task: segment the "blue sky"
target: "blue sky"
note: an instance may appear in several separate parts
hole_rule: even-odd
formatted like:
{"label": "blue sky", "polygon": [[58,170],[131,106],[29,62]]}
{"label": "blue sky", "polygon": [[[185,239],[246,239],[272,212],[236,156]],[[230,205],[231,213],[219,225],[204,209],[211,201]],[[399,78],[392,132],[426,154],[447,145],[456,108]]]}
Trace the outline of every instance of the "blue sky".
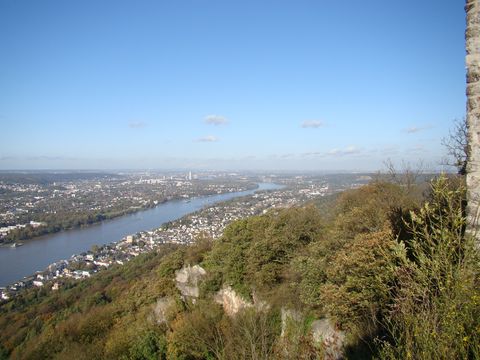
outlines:
{"label": "blue sky", "polygon": [[0,0],[0,169],[91,169],[146,168],[325,170],[378,170],[384,160],[415,162],[421,159],[435,167],[445,152],[440,143],[455,119],[465,115],[464,20],[463,3],[449,0],[244,1],[104,1]]}

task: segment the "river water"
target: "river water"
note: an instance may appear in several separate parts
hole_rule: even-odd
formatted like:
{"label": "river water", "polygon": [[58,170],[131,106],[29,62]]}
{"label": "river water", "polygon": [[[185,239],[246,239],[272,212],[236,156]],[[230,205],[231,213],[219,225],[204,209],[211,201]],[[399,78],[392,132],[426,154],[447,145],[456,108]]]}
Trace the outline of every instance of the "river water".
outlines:
{"label": "river water", "polygon": [[238,197],[250,195],[257,191],[278,189],[283,186],[271,183],[260,183],[258,188],[252,190],[193,198],[188,202],[181,200],[170,201],[156,206],[156,207],[103,222],[84,228],[75,229],[39,237],[26,243],[18,248],[0,247],[0,286],[5,286],[32,274],[36,271],[45,269],[48,265],[62,259],[68,259],[74,254],[78,254],[89,250],[93,244],[101,245],[120,240],[127,235],[136,233],[143,230],[148,230],[156,228],[167,222],[178,219],[188,214],[199,210],[206,206]]}

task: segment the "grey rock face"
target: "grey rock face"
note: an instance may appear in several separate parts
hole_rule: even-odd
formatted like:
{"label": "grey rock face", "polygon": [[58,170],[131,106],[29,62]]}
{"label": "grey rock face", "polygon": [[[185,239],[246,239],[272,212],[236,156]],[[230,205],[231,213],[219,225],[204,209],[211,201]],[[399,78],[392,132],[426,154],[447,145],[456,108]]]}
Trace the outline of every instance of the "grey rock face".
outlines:
{"label": "grey rock face", "polygon": [[158,324],[166,323],[167,322],[167,318],[168,310],[172,307],[173,307],[175,303],[175,299],[168,297],[164,297],[166,298],[161,298],[157,300],[156,304],[154,306],[153,310],[155,322]]}
{"label": "grey rock face", "polygon": [[225,286],[220,290],[217,293],[214,298],[215,302],[216,302],[222,306],[224,310],[227,315],[232,316],[236,315],[240,310],[254,306],[251,303],[246,301],[242,298],[229,286]]}
{"label": "grey rock face", "polygon": [[206,271],[202,267],[198,265],[190,266],[188,265],[177,271],[175,273],[176,288],[177,287],[181,293],[183,297],[196,299],[199,295],[199,289],[198,285],[202,278],[206,275]]}
{"label": "grey rock face", "polygon": [[345,340],[345,334],[343,331],[336,329],[329,319],[320,319],[322,320],[317,320],[312,323],[312,334],[314,342],[321,344],[325,352],[325,360],[335,360],[343,358],[343,352]]}

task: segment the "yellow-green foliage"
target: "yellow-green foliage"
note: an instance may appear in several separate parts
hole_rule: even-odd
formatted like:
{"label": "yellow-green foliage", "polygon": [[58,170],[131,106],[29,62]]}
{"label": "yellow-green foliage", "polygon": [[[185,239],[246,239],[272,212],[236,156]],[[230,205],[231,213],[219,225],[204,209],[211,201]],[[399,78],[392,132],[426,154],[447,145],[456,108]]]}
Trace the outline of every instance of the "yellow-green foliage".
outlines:
{"label": "yellow-green foliage", "polygon": [[336,234],[341,240],[352,239],[362,233],[369,233],[381,231],[392,221],[391,217],[395,209],[402,208],[412,208],[415,204],[415,200],[408,196],[403,188],[397,185],[385,182],[374,182],[355,190],[350,190],[346,191],[340,195],[336,205],[336,211],[337,215],[335,220]]}
{"label": "yellow-green foliage", "polygon": [[167,358],[172,359],[220,359],[224,360],[235,359],[258,359],[279,358],[275,355],[280,349],[275,346],[279,339],[280,325],[279,317],[277,312],[265,309],[261,310],[251,308],[241,311],[233,318],[226,316],[220,306],[206,301],[201,301],[182,313],[171,323],[171,329],[168,333],[168,345]]}
{"label": "yellow-green foliage", "polygon": [[[121,347],[121,353],[129,358],[137,358],[135,354],[154,348],[161,349],[161,340],[155,335],[158,342],[152,343],[152,331],[157,333],[158,329],[149,319],[153,302],[166,291],[157,286],[160,278],[157,274],[163,258],[175,251],[177,247],[165,246],[159,253],[141,256],[122,267],[115,267],[83,282],[67,284],[65,288],[57,292],[33,289],[11,302],[0,307],[0,342],[13,359],[73,358],[77,359],[99,359],[108,358],[117,359],[120,351],[113,351]],[[123,341],[128,329],[137,329],[127,341]],[[40,290],[45,293],[39,296]]]}
{"label": "yellow-green foliage", "polygon": [[284,282],[288,271],[288,266],[293,258],[308,244],[319,239],[322,235],[324,226],[320,215],[314,206],[304,208],[294,208],[280,211],[279,213],[238,221],[227,228],[223,237],[215,243],[211,252],[207,255],[203,264],[211,274],[209,282],[217,285],[216,287],[210,286],[211,290],[218,290],[218,284],[228,284],[248,299],[253,291],[265,294]]}
{"label": "yellow-green foliage", "polygon": [[462,205],[465,198],[465,188],[461,186],[452,187],[451,183],[443,176],[432,184],[432,197],[419,212],[412,214],[409,226],[413,235],[412,239],[405,243],[404,261],[397,269],[398,282],[385,325],[390,332],[391,342],[383,344],[382,359],[480,359],[480,301],[478,249],[474,248],[473,238],[463,235],[465,221]]}
{"label": "yellow-green foliage", "polygon": [[171,325],[171,329],[168,333],[168,355],[169,359],[195,359],[218,358],[223,358],[225,337],[222,331],[222,320],[224,316],[222,308],[218,305],[211,302],[201,301],[190,309],[178,315]]}
{"label": "yellow-green foliage", "polygon": [[[314,359],[322,357],[322,349],[313,344],[309,326],[313,320],[327,316],[348,333],[347,355],[368,358],[376,355],[386,359],[467,359],[479,357],[480,305],[478,254],[470,239],[464,236],[464,190],[458,182],[442,178],[434,183],[427,202],[422,205],[400,186],[379,182],[339,195],[327,217],[322,216],[317,207],[309,206],[278,210],[232,223],[219,240],[202,239],[192,247],[163,246],[157,254],[142,255],[124,266],[115,266],[85,281],[67,283],[62,290],[32,289],[0,307],[0,358],[25,359],[268,359]],[[195,302],[182,300],[173,280],[176,271],[186,264],[197,263],[207,270],[206,280],[201,283],[201,297]],[[268,303],[269,307],[244,309],[233,317],[227,316],[220,305],[213,302],[213,296],[223,285],[229,285],[247,300],[259,299]],[[296,320],[288,323],[281,336],[281,309],[295,310]],[[159,302],[168,304],[168,314],[161,322],[153,311]]]}
{"label": "yellow-green foliage", "polygon": [[[324,232],[319,241],[312,242],[305,252],[296,257],[293,269],[299,273],[300,298],[307,305],[323,311],[318,311],[319,315],[326,312],[337,316],[339,322],[351,327],[359,319],[363,317],[357,310],[364,314],[365,309],[359,310],[364,306],[379,306],[368,302],[376,298],[381,299],[384,295],[377,294],[376,290],[384,293],[391,274],[384,266],[392,260],[392,245],[397,234],[393,233],[396,227],[392,225],[395,214],[409,208],[415,208],[416,200],[409,197],[400,186],[382,182],[374,182],[359,189],[346,191],[339,196],[335,205],[336,216]],[[340,308],[354,306],[349,312],[340,312]],[[361,297],[360,304],[352,299]],[[366,282],[370,285],[365,288]],[[352,301],[348,300],[351,294]],[[339,302],[334,301],[335,297]]]}
{"label": "yellow-green foliage", "polygon": [[234,318],[229,319],[229,324],[224,329],[225,338],[227,339],[225,347],[225,360],[230,359],[247,359],[251,360],[260,359],[274,359],[278,358],[276,345],[279,341],[280,329],[280,317],[277,311],[270,309],[264,309],[258,310],[253,308],[249,308],[242,311]]}
{"label": "yellow-green foliage", "polygon": [[391,266],[397,262],[395,249],[396,243],[389,228],[381,231],[358,235],[335,254],[325,272],[325,281],[319,288],[319,300],[325,312],[330,315],[345,328],[361,327],[365,331],[367,327],[375,328],[382,310],[388,303],[390,292],[390,286],[394,280],[394,268]]}

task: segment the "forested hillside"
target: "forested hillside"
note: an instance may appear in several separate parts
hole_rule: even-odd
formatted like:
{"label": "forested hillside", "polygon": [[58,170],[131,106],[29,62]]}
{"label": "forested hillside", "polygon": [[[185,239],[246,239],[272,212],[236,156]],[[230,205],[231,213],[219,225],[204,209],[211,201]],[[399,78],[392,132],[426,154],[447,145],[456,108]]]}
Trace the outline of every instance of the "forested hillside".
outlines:
{"label": "forested hillside", "polygon": [[0,358],[25,359],[288,359],[344,358],[355,359],[480,359],[480,296],[478,256],[471,239],[464,235],[465,222],[464,211],[465,188],[462,179],[439,177],[426,190],[378,181],[355,190],[349,190],[327,203],[284,209],[273,209],[266,214],[241,220],[230,225],[220,240],[198,239],[196,246],[166,246],[156,253],[140,256],[130,263],[109,269],[85,281],[68,283],[61,290],[33,289],[0,307]]}

